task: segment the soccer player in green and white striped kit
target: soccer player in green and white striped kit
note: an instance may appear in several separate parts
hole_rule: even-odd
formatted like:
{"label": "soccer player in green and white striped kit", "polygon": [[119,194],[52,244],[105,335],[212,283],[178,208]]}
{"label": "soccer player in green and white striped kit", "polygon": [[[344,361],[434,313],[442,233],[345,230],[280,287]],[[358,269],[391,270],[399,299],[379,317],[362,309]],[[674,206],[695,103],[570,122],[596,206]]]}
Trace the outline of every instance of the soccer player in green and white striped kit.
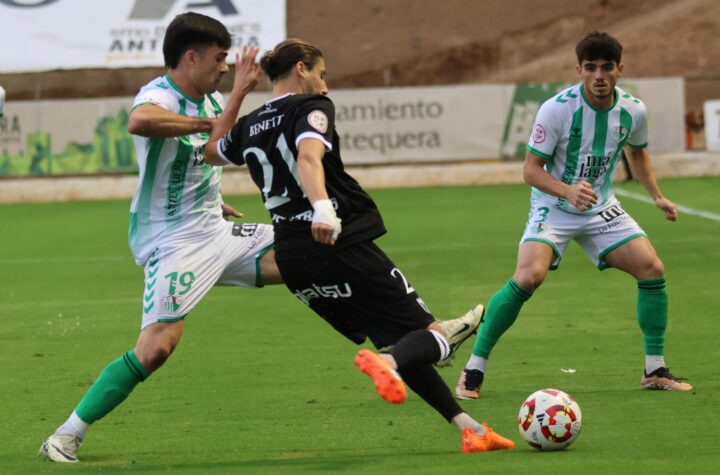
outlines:
{"label": "soccer player in green and white striped kit", "polygon": [[612,189],[616,166],[625,147],[637,178],[669,221],[677,220],[676,205],[663,196],[653,175],[647,150],[647,121],[645,104],[615,85],[623,70],[621,59],[622,47],[618,40],[606,33],[592,32],[576,45],[580,83],[566,89],[544,103],[537,114],[527,149],[523,170],[524,180],[532,186],[531,205],[528,222],[520,242],[515,273],[511,279],[491,297],[470,358],[459,379],[455,394],[462,399],[478,399],[491,351],[499,339],[515,321],[523,305],[543,282],[549,269],[556,269],[570,240],[575,240],[600,270],[613,266],[636,278],[638,288],[637,317],[644,339],[645,367],[641,380],[642,388],[687,391],[693,386],[670,374],[664,360],[664,343],[668,312],[668,302],[663,265],[642,228],[623,210]]}
{"label": "soccer player in green and white striped kit", "polygon": [[[178,344],[184,329],[185,318],[214,285],[230,285],[253,288],[282,282],[274,259],[272,226],[262,224],[238,224],[222,219],[224,215],[241,216],[235,210],[223,203],[220,193],[220,168],[205,164],[203,149],[217,117],[222,110],[222,95],[216,91],[219,81],[228,70],[226,59],[231,42],[230,34],[220,22],[209,17],[191,12],[177,16],[167,28],[163,50],[169,73],[150,82],[136,96],[128,122],[128,129],[134,136],[140,172],[138,187],[132,202],[129,224],[129,243],[137,264],[145,269],[141,330],[134,347],[107,365],[65,422],[40,446],[39,455],[54,462],[78,462],[77,451],[90,425],[115,409],[137,386],[163,365]],[[236,64],[234,89],[243,98],[256,83],[258,76],[255,60],[257,48],[244,49]]]}

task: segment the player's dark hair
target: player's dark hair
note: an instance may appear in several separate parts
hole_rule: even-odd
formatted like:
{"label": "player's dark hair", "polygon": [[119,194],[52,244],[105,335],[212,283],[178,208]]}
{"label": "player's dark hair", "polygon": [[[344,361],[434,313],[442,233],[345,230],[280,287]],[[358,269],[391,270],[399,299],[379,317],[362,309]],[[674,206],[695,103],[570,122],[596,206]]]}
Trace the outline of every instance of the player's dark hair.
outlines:
{"label": "player's dark hair", "polygon": [[181,57],[187,50],[201,48],[215,45],[228,50],[231,45],[231,37],[225,26],[217,20],[204,15],[192,12],[177,15],[166,29],[163,45],[163,54],[166,67],[173,69],[177,68]]}
{"label": "player's dark hair", "polygon": [[576,46],[576,53],[579,65],[583,60],[592,61],[599,59],[604,59],[614,61],[619,65],[621,61],[622,51],[622,46],[618,40],[612,36],[604,32],[595,31],[586,35]]}
{"label": "player's dark hair", "polygon": [[316,47],[300,39],[291,38],[285,40],[277,45],[273,50],[265,53],[260,60],[260,66],[272,81],[285,77],[298,62],[303,62],[309,70],[313,69],[319,58],[323,57],[322,52]]}

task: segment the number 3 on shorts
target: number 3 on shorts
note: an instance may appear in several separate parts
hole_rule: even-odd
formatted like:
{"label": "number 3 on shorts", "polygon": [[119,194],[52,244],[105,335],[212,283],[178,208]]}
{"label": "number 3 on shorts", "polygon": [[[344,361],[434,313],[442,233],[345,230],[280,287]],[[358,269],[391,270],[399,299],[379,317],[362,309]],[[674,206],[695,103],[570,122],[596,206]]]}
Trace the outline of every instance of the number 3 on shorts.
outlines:
{"label": "number 3 on shorts", "polygon": [[549,212],[549,208],[547,207],[541,207],[537,209],[539,219],[533,222],[537,223],[541,223],[544,222],[548,219]]}

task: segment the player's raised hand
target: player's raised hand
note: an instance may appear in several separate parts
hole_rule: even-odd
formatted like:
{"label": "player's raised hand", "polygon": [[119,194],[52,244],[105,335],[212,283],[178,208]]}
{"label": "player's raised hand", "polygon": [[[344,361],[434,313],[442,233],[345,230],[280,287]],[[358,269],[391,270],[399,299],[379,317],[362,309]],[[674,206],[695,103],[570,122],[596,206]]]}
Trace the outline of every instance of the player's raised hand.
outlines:
{"label": "player's raised hand", "polygon": [[261,74],[261,69],[256,63],[256,58],[260,48],[253,46],[243,46],[241,52],[236,53],[235,72],[233,90],[246,93],[252,91],[256,85]]}
{"label": "player's raised hand", "polygon": [[676,221],[678,214],[677,207],[671,200],[661,197],[655,200],[656,206],[662,210],[665,214],[667,220],[672,221]]}
{"label": "player's raised hand", "polygon": [[566,197],[571,204],[579,210],[584,211],[589,209],[597,203],[598,197],[588,182],[584,181],[580,181],[574,185],[571,185]]}

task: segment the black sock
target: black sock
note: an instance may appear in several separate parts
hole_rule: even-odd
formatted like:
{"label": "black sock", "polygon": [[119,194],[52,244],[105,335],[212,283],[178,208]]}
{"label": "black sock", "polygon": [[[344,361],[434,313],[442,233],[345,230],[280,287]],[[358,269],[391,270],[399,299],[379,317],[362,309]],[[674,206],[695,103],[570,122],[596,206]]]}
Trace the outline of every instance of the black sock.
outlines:
{"label": "black sock", "polygon": [[411,332],[406,335],[390,348],[389,352],[395,360],[399,371],[412,366],[433,364],[439,360],[441,356],[441,351],[437,340],[429,330],[423,329]]}
{"label": "black sock", "polygon": [[438,412],[449,422],[456,416],[464,411],[458,404],[444,381],[430,363],[422,365],[415,365],[399,371],[406,385],[410,388]]}

